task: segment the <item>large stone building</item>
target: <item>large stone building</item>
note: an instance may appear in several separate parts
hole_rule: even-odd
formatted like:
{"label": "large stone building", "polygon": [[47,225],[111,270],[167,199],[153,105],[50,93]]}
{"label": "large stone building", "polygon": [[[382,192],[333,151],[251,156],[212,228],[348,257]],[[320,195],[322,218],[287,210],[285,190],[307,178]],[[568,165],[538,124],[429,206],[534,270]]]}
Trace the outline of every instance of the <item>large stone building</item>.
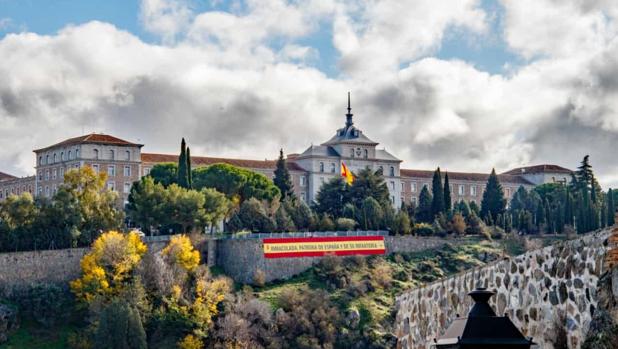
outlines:
{"label": "large stone building", "polygon": [[[66,140],[34,151],[36,155],[36,176],[18,178],[0,172],[0,200],[4,200],[7,196],[28,191],[34,195],[52,196],[63,181],[64,174],[68,169],[91,165],[96,171],[105,171],[108,175],[107,188],[118,191],[122,202],[126,202],[132,183],[148,173],[154,165],[167,162],[176,162],[179,156],[170,154],[141,153],[142,145],[130,142],[109,135],[99,134],[90,134]],[[338,129],[333,137],[320,145],[310,145],[302,154],[288,154],[288,164],[296,194],[304,201],[311,202],[315,199],[321,185],[332,178],[339,176],[342,162],[353,172],[364,168],[381,169],[389,190],[393,205],[400,207],[403,202],[416,204],[423,185],[431,187],[433,171],[405,169],[401,168],[402,161],[384,149],[378,148],[379,143],[369,138],[354,124],[348,97],[348,110],[344,127]],[[521,185],[528,189],[540,184],[554,182],[568,183],[572,171],[556,165],[538,165],[513,169],[499,175],[506,197],[510,198]],[[488,175],[483,173],[448,172],[453,203],[460,200],[480,203]],[[273,178],[276,160],[250,160],[194,156],[192,160],[193,167],[206,166],[216,163],[226,163],[252,170]]]}

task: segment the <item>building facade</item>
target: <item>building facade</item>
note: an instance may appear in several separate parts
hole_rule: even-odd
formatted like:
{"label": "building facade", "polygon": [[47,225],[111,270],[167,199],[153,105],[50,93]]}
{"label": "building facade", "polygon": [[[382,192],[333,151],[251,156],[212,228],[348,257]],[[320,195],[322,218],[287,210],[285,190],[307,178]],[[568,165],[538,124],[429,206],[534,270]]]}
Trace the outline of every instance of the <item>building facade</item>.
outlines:
{"label": "building facade", "polygon": [[[13,194],[18,195],[27,191],[36,196],[52,197],[63,182],[64,174],[69,169],[90,166],[98,172],[103,171],[108,174],[107,188],[119,192],[120,203],[126,203],[132,183],[147,175],[155,164],[178,161],[178,155],[149,153],[141,153],[143,145],[126,141],[113,136],[102,134],[89,134],[60,142],[34,151],[36,155],[35,176],[19,178],[0,172],[0,201]],[[354,123],[348,95],[348,107],[344,126],[336,131],[334,137],[319,145],[312,145],[300,154],[288,154],[287,162],[296,195],[304,201],[313,203],[322,184],[340,175],[341,167],[344,163],[353,173],[365,168],[381,170],[389,190],[391,201],[396,208],[405,203],[417,204],[423,186],[431,187],[433,171],[401,168],[402,161],[384,149],[378,148],[379,143],[368,138]],[[513,169],[498,175],[508,200],[520,186],[530,189],[544,183],[569,183],[572,171],[556,165],[537,165]],[[461,172],[448,172],[453,203],[461,200],[480,203],[489,174]],[[192,161],[193,168],[218,163],[226,163],[258,172],[272,179],[276,165],[276,160],[251,160],[193,156]]]}

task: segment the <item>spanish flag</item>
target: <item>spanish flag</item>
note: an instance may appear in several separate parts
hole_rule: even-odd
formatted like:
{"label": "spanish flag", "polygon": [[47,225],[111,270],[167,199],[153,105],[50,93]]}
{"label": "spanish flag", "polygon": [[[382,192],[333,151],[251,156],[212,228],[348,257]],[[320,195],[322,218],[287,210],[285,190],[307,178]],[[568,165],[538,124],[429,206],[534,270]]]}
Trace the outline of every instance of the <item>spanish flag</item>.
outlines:
{"label": "spanish flag", "polygon": [[341,175],[345,180],[348,185],[350,185],[353,183],[354,179],[354,177],[352,173],[342,161],[341,166]]}

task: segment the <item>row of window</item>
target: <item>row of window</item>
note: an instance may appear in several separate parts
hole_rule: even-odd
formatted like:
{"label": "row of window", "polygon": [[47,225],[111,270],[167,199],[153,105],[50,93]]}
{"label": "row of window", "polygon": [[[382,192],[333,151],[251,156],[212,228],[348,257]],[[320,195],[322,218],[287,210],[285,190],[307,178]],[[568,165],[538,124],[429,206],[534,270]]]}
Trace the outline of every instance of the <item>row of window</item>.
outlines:
{"label": "row of window", "polygon": [[79,158],[79,149],[75,149],[75,151],[69,150],[66,154],[63,150],[59,153],[55,153],[52,155],[48,154],[44,157],[40,155],[38,161],[39,165],[53,164],[61,161],[73,160]]}
{"label": "row of window", "polygon": [[[63,150],[60,153],[48,154],[44,157],[39,155],[39,165],[43,165],[52,164],[62,161],[73,160],[79,158],[79,149],[75,149],[75,151],[69,150],[66,154]],[[107,160],[116,160],[116,155],[114,150],[109,150]],[[124,154],[124,160],[129,161],[131,160],[131,151],[127,150]],[[99,150],[94,148],[93,152],[94,154],[93,159],[100,159]]]}
{"label": "row of window", "polygon": [[[40,195],[45,195],[46,197],[50,197],[56,194],[58,189],[58,188],[57,184],[53,184],[50,188],[50,186],[44,186],[46,187],[41,186],[38,188],[39,194]],[[130,193],[131,185],[133,185],[129,182],[124,182],[123,189],[123,193],[128,194]],[[107,182],[107,189],[112,191],[116,191],[116,182],[112,181],[108,181],[110,182]],[[0,198],[2,198],[1,195],[1,191],[0,194]],[[8,190],[7,192],[7,197],[8,195]]]}
{"label": "row of window", "polygon": [[[47,181],[49,180],[64,179],[65,170],[64,166],[59,168],[47,169],[48,170],[38,172],[38,178],[41,182],[43,180]],[[107,165],[107,173],[109,177],[116,176],[116,165]],[[123,177],[130,177],[132,173],[131,166],[127,165],[123,167]],[[93,164],[90,165],[97,174],[101,170],[99,164]],[[79,168],[79,164],[76,164],[71,167],[75,168]]]}
{"label": "row of window", "polygon": [[0,200],[7,198],[11,195],[19,195],[25,192],[28,192],[32,194],[32,187],[33,186],[29,185],[26,187],[25,185],[20,188],[19,185],[17,188],[13,187],[5,189],[4,191],[0,190]]}
{"label": "row of window", "polygon": [[[320,162],[319,165],[319,172],[324,173],[325,171],[325,164],[324,162]],[[336,164],[331,162],[330,165],[330,171],[331,173],[335,173],[336,171]],[[389,176],[394,177],[395,175],[395,167],[391,166],[390,167],[389,172]],[[380,171],[383,173],[384,173],[384,168],[383,166],[379,166]]]}

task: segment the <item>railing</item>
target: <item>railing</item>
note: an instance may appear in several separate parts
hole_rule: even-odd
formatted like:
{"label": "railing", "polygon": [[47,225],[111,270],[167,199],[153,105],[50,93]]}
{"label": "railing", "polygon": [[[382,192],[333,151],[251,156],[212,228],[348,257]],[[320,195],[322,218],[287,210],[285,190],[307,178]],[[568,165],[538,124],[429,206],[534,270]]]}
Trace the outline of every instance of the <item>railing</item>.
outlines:
{"label": "railing", "polygon": [[298,232],[276,233],[248,233],[222,234],[214,235],[215,238],[224,240],[231,239],[253,239],[276,238],[285,238],[308,237],[341,237],[364,236],[388,236],[388,231],[334,231],[332,232]]}

